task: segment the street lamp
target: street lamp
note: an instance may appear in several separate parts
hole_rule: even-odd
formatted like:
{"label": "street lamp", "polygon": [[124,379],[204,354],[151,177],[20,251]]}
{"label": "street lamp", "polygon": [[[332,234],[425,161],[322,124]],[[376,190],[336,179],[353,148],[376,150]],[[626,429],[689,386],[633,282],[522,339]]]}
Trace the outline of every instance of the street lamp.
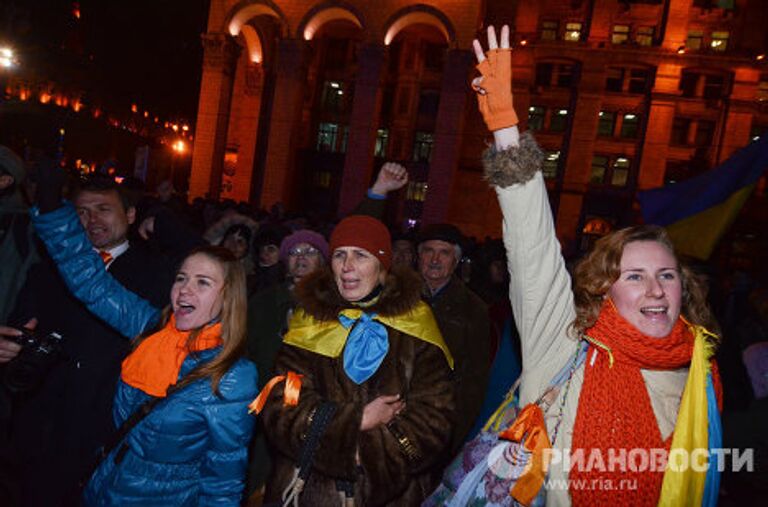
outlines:
{"label": "street lamp", "polygon": [[14,50],[10,47],[5,46],[0,48],[0,67],[7,69],[14,67],[18,63],[16,59]]}

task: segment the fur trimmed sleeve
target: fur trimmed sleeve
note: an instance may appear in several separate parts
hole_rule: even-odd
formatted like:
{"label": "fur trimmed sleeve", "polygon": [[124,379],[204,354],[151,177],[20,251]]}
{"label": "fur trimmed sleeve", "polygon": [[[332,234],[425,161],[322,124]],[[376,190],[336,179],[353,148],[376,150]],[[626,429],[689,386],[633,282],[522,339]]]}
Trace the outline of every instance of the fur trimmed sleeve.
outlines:
{"label": "fur trimmed sleeve", "polygon": [[483,153],[484,178],[493,185],[504,188],[531,180],[536,172],[540,170],[544,158],[544,154],[529,131],[520,136],[520,146],[498,151],[492,146]]}

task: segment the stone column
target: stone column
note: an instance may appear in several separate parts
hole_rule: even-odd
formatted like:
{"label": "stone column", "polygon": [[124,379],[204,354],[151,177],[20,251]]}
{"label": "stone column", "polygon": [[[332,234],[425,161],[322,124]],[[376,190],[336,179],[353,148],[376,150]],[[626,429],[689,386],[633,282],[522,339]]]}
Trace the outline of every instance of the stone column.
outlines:
{"label": "stone column", "polygon": [[204,50],[203,69],[191,169],[189,194],[191,198],[208,195],[217,197],[220,191],[223,162],[230,112],[233,78],[235,67],[241,48],[231,36],[221,33],[207,33],[202,36]]}
{"label": "stone column", "polygon": [[259,201],[262,207],[268,208],[280,201],[291,209],[295,192],[296,178],[295,156],[299,140],[296,137],[300,125],[307,70],[307,44],[301,39],[281,39],[278,43],[275,67],[275,80],[274,95],[269,123],[267,149],[261,195]]}
{"label": "stone column", "polygon": [[438,223],[446,220],[451,192],[460,158],[462,136],[465,118],[465,108],[468,95],[468,73],[472,63],[472,54],[467,50],[453,49],[447,51],[443,73],[440,99],[436,121],[435,138],[428,176],[428,186],[422,214],[422,224]]}
{"label": "stone column", "polygon": [[381,99],[381,81],[386,59],[386,50],[382,45],[367,44],[360,48],[358,59],[358,70],[356,76],[352,109],[349,124],[349,135],[342,179],[343,183],[340,190],[338,215],[343,217],[349,214],[359,202],[367,190],[370,181],[374,154],[374,149],[379,118]]}
{"label": "stone column", "polygon": [[226,146],[227,156],[235,160],[225,160],[221,197],[233,199],[237,201],[248,201],[250,196],[251,182],[253,175],[255,154],[263,89],[263,70],[262,65],[250,61],[246,53],[239,60],[233,94],[228,136]]}

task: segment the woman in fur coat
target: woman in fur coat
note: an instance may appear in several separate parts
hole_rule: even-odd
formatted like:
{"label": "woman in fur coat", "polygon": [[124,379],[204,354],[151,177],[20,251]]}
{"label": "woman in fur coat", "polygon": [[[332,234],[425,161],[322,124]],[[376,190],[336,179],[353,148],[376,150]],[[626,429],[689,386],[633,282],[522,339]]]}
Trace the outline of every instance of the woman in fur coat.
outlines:
{"label": "woman in fur coat", "polygon": [[451,434],[449,421],[454,404],[450,377],[453,361],[428,306],[420,300],[421,282],[411,271],[390,270],[392,256],[390,234],[382,223],[368,216],[351,216],[340,222],[330,238],[331,266],[312,275],[296,288],[300,309],[295,313],[274,367],[278,376],[265,388],[254,408],[263,410],[265,432],[275,451],[275,467],[267,486],[266,501],[298,505],[418,506],[430,491]]}

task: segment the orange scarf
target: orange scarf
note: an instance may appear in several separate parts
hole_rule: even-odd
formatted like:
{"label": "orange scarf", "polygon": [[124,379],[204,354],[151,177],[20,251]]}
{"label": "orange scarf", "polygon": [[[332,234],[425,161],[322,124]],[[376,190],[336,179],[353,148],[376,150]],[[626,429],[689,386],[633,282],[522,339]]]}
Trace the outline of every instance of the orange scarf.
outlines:
{"label": "orange scarf", "polygon": [[143,391],[151,396],[164,397],[169,386],[176,384],[182,364],[190,352],[196,352],[206,350],[222,344],[221,331],[221,322],[205,326],[196,338],[194,342],[188,345],[188,339],[191,331],[178,331],[175,326],[175,319],[173,314],[164,328],[143,340],[135,350],[123,361],[121,378],[125,383]]}
{"label": "orange scarf", "polygon": [[[681,368],[691,363],[694,337],[680,318],[666,338],[655,338],[644,335],[622,317],[612,304],[605,304],[594,326],[586,331],[590,345],[585,366],[585,374],[574,425],[572,447],[572,468],[569,475],[573,505],[578,506],[622,505],[655,506],[659,498],[664,471],[623,471],[621,466],[616,465],[611,472],[609,457],[625,450],[627,454],[633,449],[670,448],[671,436],[663,441],[640,369],[669,370]],[[595,449],[601,452],[603,468],[596,466],[589,470],[590,455]],[[583,469],[573,465],[575,452],[584,452]],[[631,487],[620,488],[622,478],[632,481]],[[622,463],[631,463],[632,459],[625,459]]]}

